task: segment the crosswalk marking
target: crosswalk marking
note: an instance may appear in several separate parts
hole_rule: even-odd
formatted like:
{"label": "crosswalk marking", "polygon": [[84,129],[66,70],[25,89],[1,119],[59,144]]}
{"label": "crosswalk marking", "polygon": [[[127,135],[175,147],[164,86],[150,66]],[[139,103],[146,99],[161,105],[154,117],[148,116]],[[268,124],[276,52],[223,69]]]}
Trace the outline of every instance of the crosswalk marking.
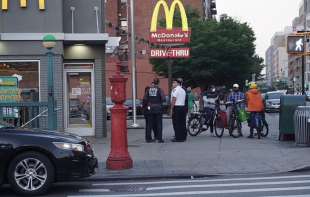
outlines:
{"label": "crosswalk marking", "polygon": [[134,184],[135,185],[148,185],[163,184],[167,184],[186,183],[196,183],[215,182],[235,181],[242,181],[259,180],[263,180],[282,179],[303,178],[310,178],[310,175],[298,175],[294,176],[285,176],[261,177],[241,178],[220,179],[216,179],[200,180],[189,180],[171,181],[167,181],[139,182],[130,182],[110,183],[101,183],[91,184],[94,186],[115,186],[130,185]]}
{"label": "crosswalk marking", "polygon": [[100,194],[100,195],[77,195],[67,196],[70,197],[86,197],[90,196],[95,197],[142,197],[163,196],[178,196],[197,195],[218,194],[230,194],[241,193],[262,192],[267,192],[288,191],[309,190],[310,190],[310,186],[306,186],[302,187],[295,187],[275,188],[268,188],[248,189],[242,189],[224,190],[220,190],[200,191],[192,191],[176,192],[156,193],[133,194],[109,195]]}
{"label": "crosswalk marking", "polygon": [[108,189],[80,189],[79,192],[109,192],[112,190]]}
{"label": "crosswalk marking", "polygon": [[268,182],[264,182],[246,183],[240,183],[222,184],[213,184],[195,185],[184,185],[170,186],[154,187],[150,187],[146,189],[147,191],[162,190],[173,189],[192,188],[199,188],[218,187],[223,187],[242,186],[253,186],[266,185],[270,185],[293,184],[306,183],[310,183],[310,180],[301,180],[299,181],[286,181]]}
{"label": "crosswalk marking", "polygon": [[310,197],[310,194],[306,195],[287,195],[283,196],[285,195],[277,196],[263,196],[266,197]]}

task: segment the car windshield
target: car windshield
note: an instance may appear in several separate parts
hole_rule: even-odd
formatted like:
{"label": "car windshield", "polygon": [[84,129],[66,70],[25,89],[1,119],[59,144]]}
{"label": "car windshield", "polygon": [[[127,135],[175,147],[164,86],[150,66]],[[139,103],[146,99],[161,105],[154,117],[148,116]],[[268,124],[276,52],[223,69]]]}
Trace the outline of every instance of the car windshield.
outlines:
{"label": "car windshield", "polygon": [[[124,104],[128,106],[132,106],[133,104],[133,100],[131,99],[127,99],[129,100],[126,100]],[[136,99],[136,105],[140,105],[141,103],[142,102],[138,99]]]}
{"label": "car windshield", "polygon": [[281,96],[285,94],[280,92],[279,92],[277,93],[269,93],[265,96],[267,96],[267,99],[280,99]]}
{"label": "car windshield", "polygon": [[2,121],[0,121],[0,129],[3,128],[14,128],[14,126],[6,122]]}

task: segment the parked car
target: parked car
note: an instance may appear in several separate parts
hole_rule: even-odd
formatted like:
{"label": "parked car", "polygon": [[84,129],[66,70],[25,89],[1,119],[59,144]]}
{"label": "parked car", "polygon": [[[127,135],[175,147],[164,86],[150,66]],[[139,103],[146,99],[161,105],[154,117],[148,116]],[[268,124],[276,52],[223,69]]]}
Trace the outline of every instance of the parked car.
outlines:
{"label": "parked car", "polygon": [[110,120],[111,118],[111,109],[114,105],[114,104],[109,96],[108,98],[107,96],[106,101],[106,105],[107,119]]}
{"label": "parked car", "polygon": [[[131,99],[127,99],[124,104],[124,105],[128,107],[128,115],[131,116],[133,115],[133,100]],[[142,115],[143,113],[143,104],[141,100],[140,99],[136,99],[136,105],[137,115]]]}
{"label": "parked car", "polygon": [[171,103],[169,97],[170,96],[165,96],[165,102],[163,104],[163,113],[165,114],[169,114],[170,104]]}
{"label": "parked car", "polygon": [[265,95],[265,111],[268,112],[279,112],[280,108],[280,99],[282,95],[285,95],[285,91],[274,91],[272,92],[267,92]]}
{"label": "parked car", "polygon": [[78,136],[62,132],[15,128],[5,123],[0,122],[0,156],[1,160],[0,165],[0,185],[4,183],[9,183],[13,190],[22,195],[26,195],[30,196],[44,194],[51,187],[54,182],[67,181],[79,178],[89,177],[95,173],[98,163],[91,146],[86,140]]}

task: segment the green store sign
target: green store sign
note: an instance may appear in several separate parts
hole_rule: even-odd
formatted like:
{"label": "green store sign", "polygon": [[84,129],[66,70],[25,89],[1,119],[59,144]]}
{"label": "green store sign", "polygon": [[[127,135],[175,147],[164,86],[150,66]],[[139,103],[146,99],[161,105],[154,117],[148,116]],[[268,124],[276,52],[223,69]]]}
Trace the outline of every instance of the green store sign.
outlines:
{"label": "green store sign", "polygon": [[20,97],[18,85],[18,79],[15,77],[4,77],[0,76],[0,103],[2,103],[15,102],[20,101]]}

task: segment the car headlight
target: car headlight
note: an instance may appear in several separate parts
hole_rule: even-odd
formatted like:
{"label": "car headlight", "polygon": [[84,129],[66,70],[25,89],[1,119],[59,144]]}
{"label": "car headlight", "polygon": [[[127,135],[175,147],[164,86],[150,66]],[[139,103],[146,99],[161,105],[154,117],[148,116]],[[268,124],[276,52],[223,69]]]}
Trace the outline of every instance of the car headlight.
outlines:
{"label": "car headlight", "polygon": [[84,150],[84,146],[80,144],[65,143],[63,142],[53,142],[54,145],[58,148],[64,150],[71,150],[81,152],[85,151]]}

